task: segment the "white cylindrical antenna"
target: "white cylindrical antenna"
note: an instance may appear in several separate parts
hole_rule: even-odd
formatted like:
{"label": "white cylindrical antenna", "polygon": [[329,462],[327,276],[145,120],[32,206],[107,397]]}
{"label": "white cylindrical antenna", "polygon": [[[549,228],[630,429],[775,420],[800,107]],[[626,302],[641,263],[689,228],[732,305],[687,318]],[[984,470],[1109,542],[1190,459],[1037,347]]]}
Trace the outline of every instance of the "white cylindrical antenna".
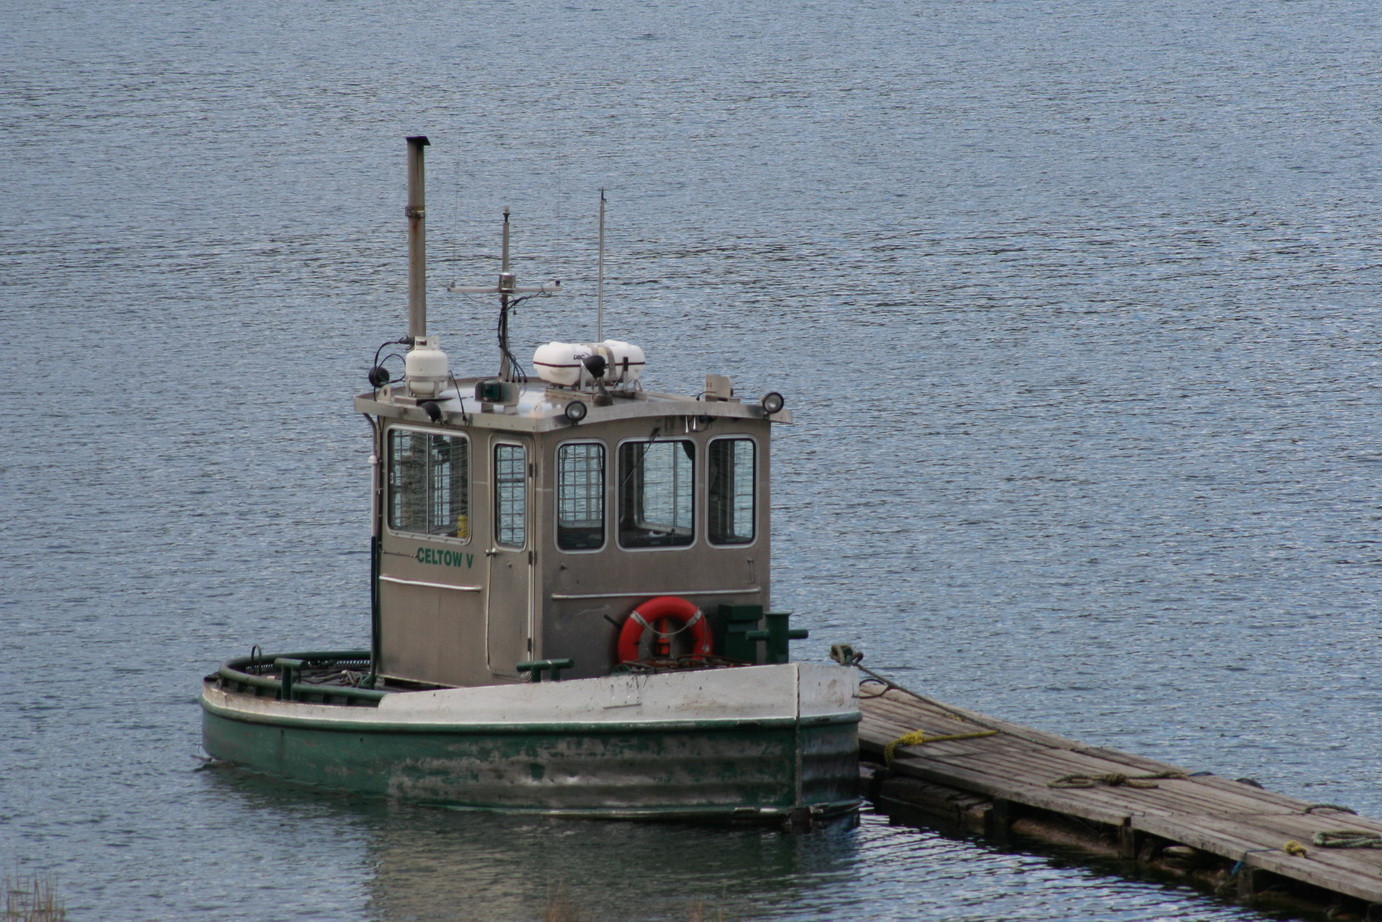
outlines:
{"label": "white cylindrical antenna", "polygon": [[597,292],[597,331],[596,342],[603,342],[603,294],[604,272],[605,238],[604,228],[605,222],[605,191],[602,187],[600,194],[598,233]]}
{"label": "white cylindrical antenna", "polygon": [[426,299],[424,161],[423,148],[431,143],[426,136],[411,136],[406,138],[408,146],[408,202],[405,211],[408,219],[409,279],[408,335],[414,339],[427,336]]}

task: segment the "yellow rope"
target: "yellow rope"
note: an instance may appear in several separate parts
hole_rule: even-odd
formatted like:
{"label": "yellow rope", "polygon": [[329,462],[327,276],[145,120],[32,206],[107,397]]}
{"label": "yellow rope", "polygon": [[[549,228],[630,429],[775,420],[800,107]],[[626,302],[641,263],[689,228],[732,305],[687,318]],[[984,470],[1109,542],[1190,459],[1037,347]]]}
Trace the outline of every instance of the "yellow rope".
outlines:
{"label": "yellow rope", "polygon": [[[1222,893],[1229,887],[1246,864],[1249,855],[1256,853],[1265,853],[1279,851],[1274,847],[1245,850],[1239,860],[1234,864],[1226,878],[1219,888]],[[1296,857],[1304,857],[1308,856],[1308,851],[1302,844],[1295,840],[1289,840],[1283,844],[1280,850],[1289,856]]]}
{"label": "yellow rope", "polygon": [[900,746],[912,746],[935,742],[970,739],[986,737],[998,734],[1000,731],[993,729],[968,733],[927,736],[925,731],[915,731],[901,736],[887,744],[884,749],[885,764],[891,765],[896,749]]}

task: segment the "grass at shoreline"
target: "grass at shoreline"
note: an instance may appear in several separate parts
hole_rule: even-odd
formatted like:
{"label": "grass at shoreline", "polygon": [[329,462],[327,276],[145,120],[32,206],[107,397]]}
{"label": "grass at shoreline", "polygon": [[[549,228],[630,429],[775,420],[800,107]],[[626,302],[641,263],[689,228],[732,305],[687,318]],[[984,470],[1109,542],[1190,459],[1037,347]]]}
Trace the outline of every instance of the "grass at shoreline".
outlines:
{"label": "grass at shoreline", "polygon": [[67,917],[65,905],[58,896],[54,882],[50,877],[38,874],[20,875],[7,873],[2,880],[3,894],[0,898],[0,922],[61,922]]}

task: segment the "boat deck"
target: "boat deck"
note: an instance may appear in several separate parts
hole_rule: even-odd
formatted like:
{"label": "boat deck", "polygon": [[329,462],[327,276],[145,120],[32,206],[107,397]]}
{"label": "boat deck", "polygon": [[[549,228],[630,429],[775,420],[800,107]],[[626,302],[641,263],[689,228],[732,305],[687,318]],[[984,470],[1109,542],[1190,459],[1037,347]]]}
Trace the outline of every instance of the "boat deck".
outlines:
{"label": "boat deck", "polygon": [[[1276,895],[1287,905],[1298,904],[1364,918],[1377,918],[1382,901],[1382,822],[1355,815],[1345,807],[1312,804],[1236,781],[1090,745],[866,681],[861,692],[860,746],[863,759],[883,761],[889,745],[908,735],[919,743],[894,745],[890,764],[872,777],[870,796],[879,809],[898,821],[921,825],[952,825],[998,839],[1014,834],[1089,848],[1172,873],[1242,899]],[[1375,847],[1328,847],[1317,844],[1316,835],[1348,830],[1360,834]]]}

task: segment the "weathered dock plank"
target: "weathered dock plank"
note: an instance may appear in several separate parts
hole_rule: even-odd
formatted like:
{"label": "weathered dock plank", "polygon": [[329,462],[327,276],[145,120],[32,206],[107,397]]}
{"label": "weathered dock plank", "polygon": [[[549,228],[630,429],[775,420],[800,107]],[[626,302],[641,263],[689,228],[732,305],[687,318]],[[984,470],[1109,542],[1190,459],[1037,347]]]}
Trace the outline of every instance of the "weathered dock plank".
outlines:
{"label": "weathered dock plank", "polygon": [[[1162,867],[1192,866],[1206,880],[1242,897],[1295,887],[1292,896],[1339,913],[1341,897],[1360,919],[1382,912],[1382,848],[1327,848],[1315,844],[1316,833],[1348,830],[1382,837],[1382,821],[1361,817],[1331,805],[1312,804],[1248,784],[1077,741],[869,682],[861,695],[860,745],[864,757],[880,761],[893,743],[893,758],[873,786],[884,806],[915,817],[958,817],[972,827],[993,833],[995,818],[1012,828],[1025,815],[1027,829],[1067,820],[1102,828],[1101,838],[1123,854]],[[910,745],[896,741],[919,731],[928,736],[965,737]],[[1089,777],[1092,786],[1075,788],[1058,782],[1071,776]],[[1069,838],[1053,833],[1052,842]]]}

